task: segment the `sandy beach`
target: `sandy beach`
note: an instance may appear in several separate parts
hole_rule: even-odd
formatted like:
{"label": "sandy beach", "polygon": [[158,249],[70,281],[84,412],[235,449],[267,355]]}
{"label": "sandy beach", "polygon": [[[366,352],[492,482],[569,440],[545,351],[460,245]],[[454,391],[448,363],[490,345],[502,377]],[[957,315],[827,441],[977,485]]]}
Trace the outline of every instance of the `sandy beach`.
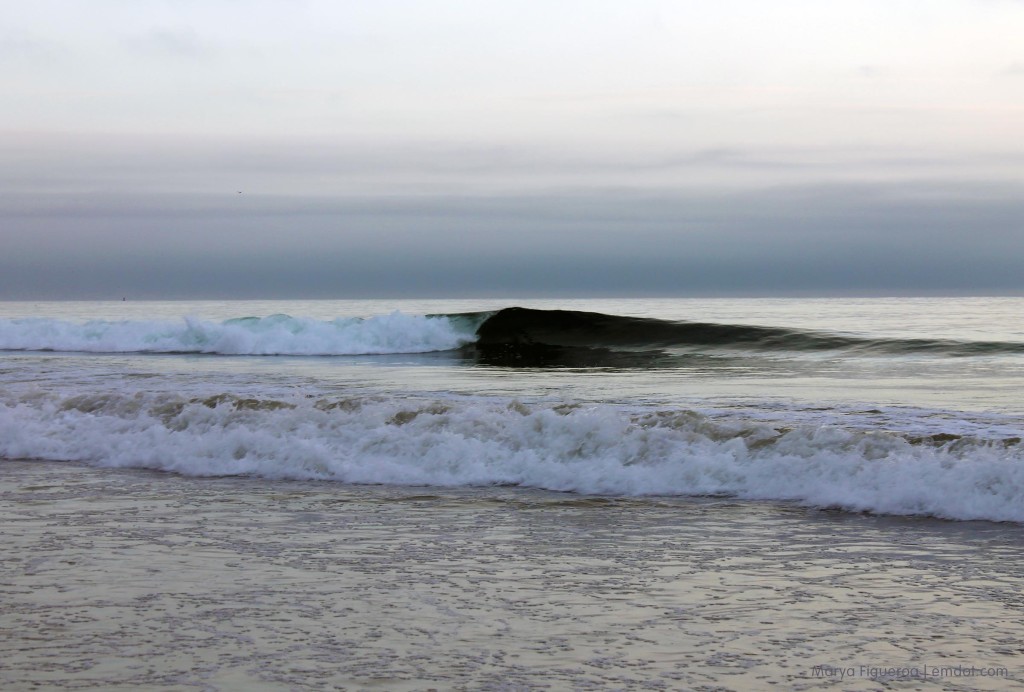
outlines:
{"label": "sandy beach", "polygon": [[512,488],[446,490],[233,478],[199,479],[139,470],[106,470],[55,462],[0,462],[3,609],[0,637],[0,685],[5,689],[405,689],[815,689],[1003,689],[1023,682],[1024,534],[1019,525],[868,516],[720,499],[601,499]]}

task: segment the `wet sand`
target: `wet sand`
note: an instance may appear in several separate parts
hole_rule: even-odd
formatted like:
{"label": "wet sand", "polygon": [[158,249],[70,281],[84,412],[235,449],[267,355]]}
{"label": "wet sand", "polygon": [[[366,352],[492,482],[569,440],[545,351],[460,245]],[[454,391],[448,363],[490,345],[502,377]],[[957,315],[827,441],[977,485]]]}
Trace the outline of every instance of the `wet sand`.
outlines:
{"label": "wet sand", "polygon": [[448,689],[904,689],[999,690],[1024,684],[1024,526],[867,516],[730,500],[606,500],[511,488],[440,490],[233,478],[199,479],[143,471],[95,469],[67,463],[0,461],[0,688],[7,690],[102,688],[111,690]]}

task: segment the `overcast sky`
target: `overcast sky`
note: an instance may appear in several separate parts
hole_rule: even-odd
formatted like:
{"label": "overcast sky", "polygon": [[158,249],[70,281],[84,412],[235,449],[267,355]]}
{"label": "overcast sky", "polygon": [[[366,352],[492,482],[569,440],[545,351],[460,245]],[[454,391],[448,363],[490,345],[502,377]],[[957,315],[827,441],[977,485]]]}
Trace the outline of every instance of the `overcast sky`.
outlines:
{"label": "overcast sky", "polygon": [[675,0],[362,1],[294,0],[37,0],[0,4],[0,300],[49,298],[310,297],[557,295],[771,295],[1024,294],[1024,3],[1020,0]]}

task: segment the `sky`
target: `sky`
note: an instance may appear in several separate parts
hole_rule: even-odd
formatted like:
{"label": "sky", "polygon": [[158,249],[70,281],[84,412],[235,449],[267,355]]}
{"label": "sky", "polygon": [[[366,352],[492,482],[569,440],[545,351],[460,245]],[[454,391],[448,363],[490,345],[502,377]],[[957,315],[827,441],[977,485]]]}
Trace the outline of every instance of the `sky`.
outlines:
{"label": "sky", "polygon": [[683,0],[337,1],[317,0],[38,0],[0,5],[0,299],[304,298],[493,296],[1024,295],[1024,0],[723,0],[713,3]]}

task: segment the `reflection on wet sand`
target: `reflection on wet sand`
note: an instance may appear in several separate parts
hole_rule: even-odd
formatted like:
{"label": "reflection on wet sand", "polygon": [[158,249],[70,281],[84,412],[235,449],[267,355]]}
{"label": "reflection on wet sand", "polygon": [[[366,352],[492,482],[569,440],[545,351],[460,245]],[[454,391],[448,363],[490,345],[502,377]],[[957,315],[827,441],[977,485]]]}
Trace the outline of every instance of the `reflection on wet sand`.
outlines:
{"label": "reflection on wet sand", "polygon": [[817,689],[830,671],[855,669],[856,684],[874,689],[869,672],[912,665],[1006,668],[1005,675],[933,679],[913,683],[935,689],[1002,689],[1024,682],[1024,654],[1019,644],[1024,601],[1024,535],[1020,525],[864,516],[811,510],[780,504],[707,499],[599,499],[514,488],[444,490],[229,478],[193,479],[142,471],[101,470],[60,463],[0,461],[0,528],[2,532],[0,682],[4,689],[139,688],[210,689],[523,689],[537,687],[596,689]]}

